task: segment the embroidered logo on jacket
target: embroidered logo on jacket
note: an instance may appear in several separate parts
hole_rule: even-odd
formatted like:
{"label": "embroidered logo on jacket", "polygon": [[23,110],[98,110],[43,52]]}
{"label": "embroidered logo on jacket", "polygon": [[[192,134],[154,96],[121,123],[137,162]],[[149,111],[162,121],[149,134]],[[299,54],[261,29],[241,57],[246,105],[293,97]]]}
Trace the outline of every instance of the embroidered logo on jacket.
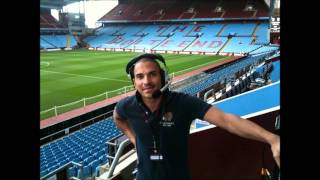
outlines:
{"label": "embroidered logo on jacket", "polygon": [[173,116],[172,112],[166,112],[163,116],[161,122],[160,120],[160,125],[162,125],[164,127],[170,127],[174,125],[174,122],[172,120]]}

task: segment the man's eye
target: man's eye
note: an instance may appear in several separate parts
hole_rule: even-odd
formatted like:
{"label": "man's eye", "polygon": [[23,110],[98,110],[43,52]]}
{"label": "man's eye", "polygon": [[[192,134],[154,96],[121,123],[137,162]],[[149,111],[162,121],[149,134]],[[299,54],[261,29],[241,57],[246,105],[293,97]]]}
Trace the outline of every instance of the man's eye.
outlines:
{"label": "man's eye", "polygon": [[136,75],[136,78],[139,79],[143,79],[143,76],[141,75]]}

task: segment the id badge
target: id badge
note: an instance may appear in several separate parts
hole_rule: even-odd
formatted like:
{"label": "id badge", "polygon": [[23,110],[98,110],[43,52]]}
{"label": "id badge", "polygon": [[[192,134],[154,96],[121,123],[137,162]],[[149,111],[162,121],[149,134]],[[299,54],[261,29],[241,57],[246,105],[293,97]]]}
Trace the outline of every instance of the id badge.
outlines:
{"label": "id badge", "polygon": [[155,161],[159,161],[163,160],[163,156],[160,154],[151,154],[150,156],[150,160]]}

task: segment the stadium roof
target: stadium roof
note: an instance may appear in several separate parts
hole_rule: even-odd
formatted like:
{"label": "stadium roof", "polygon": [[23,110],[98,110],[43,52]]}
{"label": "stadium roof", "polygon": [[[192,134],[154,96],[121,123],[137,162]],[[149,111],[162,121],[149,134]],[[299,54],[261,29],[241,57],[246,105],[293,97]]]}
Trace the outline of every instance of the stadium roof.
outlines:
{"label": "stadium roof", "polygon": [[78,2],[82,0],[40,0],[40,7],[45,8],[58,9],[62,9],[62,7],[71,3]]}
{"label": "stadium roof", "polygon": [[40,7],[43,8],[58,9],[62,9],[63,6],[76,2],[85,1],[119,1],[117,0],[40,0]]}
{"label": "stadium roof", "polygon": [[[63,6],[76,2],[85,1],[101,1],[99,0],[40,0],[40,7],[44,8],[57,9],[62,9]],[[269,8],[270,6],[271,1],[275,1],[275,8],[280,8],[277,6],[280,6],[280,0],[264,0],[266,4],[267,4]],[[109,1],[120,1],[118,0],[106,0]]]}

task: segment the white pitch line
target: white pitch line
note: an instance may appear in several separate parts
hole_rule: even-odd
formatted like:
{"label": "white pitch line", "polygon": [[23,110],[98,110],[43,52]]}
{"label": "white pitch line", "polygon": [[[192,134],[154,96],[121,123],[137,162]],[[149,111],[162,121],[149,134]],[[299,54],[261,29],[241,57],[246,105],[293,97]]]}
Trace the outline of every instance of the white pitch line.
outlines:
{"label": "white pitch line", "polygon": [[50,65],[50,62],[45,61],[41,61],[40,64],[41,67],[41,64],[44,64],[46,68],[47,67]]}
{"label": "white pitch line", "polygon": [[60,72],[52,71],[44,70],[40,70],[42,71],[51,73],[62,74],[74,76],[77,76],[84,77],[97,79],[110,80],[124,82],[131,82],[129,81],[122,80],[116,79],[107,78],[92,76],[83,75],[68,73]]}

